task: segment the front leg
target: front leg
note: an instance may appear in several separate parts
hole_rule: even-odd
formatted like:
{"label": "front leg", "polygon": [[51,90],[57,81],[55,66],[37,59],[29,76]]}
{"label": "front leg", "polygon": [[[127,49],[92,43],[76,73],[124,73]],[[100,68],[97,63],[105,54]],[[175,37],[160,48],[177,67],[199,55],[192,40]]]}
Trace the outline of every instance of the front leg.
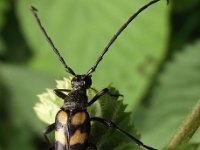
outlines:
{"label": "front leg", "polygon": [[97,150],[97,147],[93,144],[88,144],[87,148],[85,149],[88,150]]}
{"label": "front leg", "polygon": [[[59,97],[63,99],[65,99],[65,98],[67,96],[64,92],[70,92],[71,90],[68,89],[54,89],[54,92]],[[63,91],[65,91],[63,92]]]}
{"label": "front leg", "polygon": [[43,133],[45,138],[48,142],[48,143],[52,145],[47,135],[53,131],[54,129],[55,131],[55,123],[54,123],[50,125],[45,129],[44,129]]}
{"label": "front leg", "polygon": [[108,88],[106,88],[97,93],[87,105],[89,107],[90,106],[101,97],[107,93],[108,93]]}
{"label": "front leg", "polygon": [[48,149],[49,150],[55,150],[55,146],[53,146]]}
{"label": "front leg", "polygon": [[[104,88],[104,89],[97,93],[87,105],[88,108],[90,106],[101,97],[107,93],[109,95],[113,97],[117,97],[122,96],[123,98],[123,95],[119,94],[113,94],[109,93],[109,92],[108,88]],[[93,88],[93,90],[94,90],[94,89]],[[95,91],[96,91],[96,90],[95,89]]]}

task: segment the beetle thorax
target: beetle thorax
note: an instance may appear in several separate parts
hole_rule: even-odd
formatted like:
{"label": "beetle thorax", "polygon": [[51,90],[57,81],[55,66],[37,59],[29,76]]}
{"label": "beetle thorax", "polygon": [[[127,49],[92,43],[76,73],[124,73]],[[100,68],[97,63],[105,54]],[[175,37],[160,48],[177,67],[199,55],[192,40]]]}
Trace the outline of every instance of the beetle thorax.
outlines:
{"label": "beetle thorax", "polygon": [[79,109],[77,110],[82,110],[86,109],[88,101],[88,98],[86,93],[86,89],[84,89],[78,88],[80,89],[73,90],[70,92],[64,100],[64,105],[62,106],[63,110],[74,110]]}

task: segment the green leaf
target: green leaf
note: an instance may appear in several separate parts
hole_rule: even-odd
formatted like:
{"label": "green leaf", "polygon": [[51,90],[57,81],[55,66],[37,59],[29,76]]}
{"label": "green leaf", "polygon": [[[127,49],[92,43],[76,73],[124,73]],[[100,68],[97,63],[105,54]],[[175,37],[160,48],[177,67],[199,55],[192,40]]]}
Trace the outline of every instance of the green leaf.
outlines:
{"label": "green leaf", "polygon": [[[55,118],[57,113],[60,109],[63,104],[63,100],[62,100],[58,97],[57,97],[53,91],[53,89],[47,89],[45,93],[44,91],[43,93],[38,95],[38,97],[40,101],[35,104],[34,109],[34,110],[39,118],[44,122],[47,124],[51,124],[55,122]],[[64,80],[58,80],[57,83],[57,88],[60,89],[71,89],[71,84],[70,79],[64,78]]]}
{"label": "green leaf", "polygon": [[185,144],[178,147],[172,150],[199,150],[200,148],[200,144],[197,144],[193,143],[191,144]]}
{"label": "green leaf", "polygon": [[[137,124],[140,129],[144,142],[146,141],[152,143],[158,148],[162,148],[168,143],[170,139],[175,133],[178,128],[195,105],[200,97],[200,93],[199,89],[200,85],[200,63],[199,59],[200,51],[200,41],[198,41],[192,45],[187,46],[183,51],[178,53],[174,56],[173,60],[166,65],[165,70],[159,77],[159,82],[157,86],[153,92],[153,95],[151,99],[152,103],[148,110],[145,110],[144,105],[143,108],[136,112],[135,117]],[[200,131],[197,131],[190,142],[199,142],[200,136]]]}
{"label": "green leaf", "polygon": [[0,36],[0,54],[2,54],[2,53],[5,49],[3,40],[2,40]]}
{"label": "green leaf", "polygon": [[46,87],[51,85],[53,78],[43,73],[39,72],[32,71],[22,67],[2,64],[0,64],[0,72],[1,78],[0,82],[6,89],[8,93],[8,97],[3,97],[2,101],[9,101],[10,103],[8,110],[9,112],[9,118],[15,127],[19,127],[24,126],[24,130],[27,130],[31,134],[29,130],[31,126],[31,131],[37,132],[41,134],[41,132],[44,126],[37,118],[34,112],[32,107],[37,101],[37,99],[36,94],[40,91]]}
{"label": "green leaf", "polygon": [[[58,49],[59,49],[69,65],[79,74],[85,73],[94,63],[97,58],[112,36],[127,19],[132,14],[142,6],[149,1],[128,1],[114,0],[110,1],[104,0],[101,1],[97,0],[79,1],[69,0],[45,1],[34,0],[33,5],[37,7],[39,11],[39,15],[45,27]],[[128,28],[120,37],[106,55],[94,74],[93,82],[97,88],[103,87],[107,84],[113,82],[118,89],[126,96],[126,103],[129,103],[129,107],[133,107],[140,99],[149,83],[150,78],[157,68],[165,53],[168,26],[168,8],[165,1],[163,0],[143,12]],[[22,0],[17,0],[17,13],[20,21],[21,27],[27,41],[34,51],[35,52],[34,57],[30,63],[30,66],[42,70],[47,70],[51,73],[57,75],[64,75],[64,69],[50,48],[38,27],[28,8],[31,2]]]}
{"label": "green leaf", "polygon": [[185,0],[173,0],[174,9],[172,9],[176,12],[174,13],[183,13],[187,11],[193,11],[191,10],[199,6],[200,3],[199,0],[189,0],[191,1]]}
{"label": "green leaf", "polygon": [[[30,70],[24,67],[8,65],[4,64],[0,64],[0,100],[1,120],[0,131],[3,136],[0,137],[0,144],[2,149],[11,150],[16,149],[16,147],[21,150],[30,150],[37,149],[34,142],[36,137],[42,136],[42,131],[44,128],[44,124],[41,123],[34,113],[33,108],[32,108],[34,104],[37,100],[36,93],[37,93],[46,87],[51,85],[50,84],[52,80],[53,82],[53,78],[43,73]],[[15,140],[11,140],[11,138]]]}
{"label": "green leaf", "polygon": [[6,20],[5,14],[9,7],[9,4],[7,0],[1,0],[0,3],[0,30],[5,22],[5,18]]}
{"label": "green leaf", "polygon": [[[0,34],[2,29],[2,28],[5,22],[6,16],[5,18],[5,14],[9,7],[8,5],[8,1],[6,0],[1,0],[0,3]],[[0,37],[0,55],[4,49],[4,43],[1,36]]]}
{"label": "green leaf", "polygon": [[19,128],[15,131],[12,130],[13,133],[14,131],[12,138],[15,138],[15,140],[6,141],[6,147],[3,147],[3,149],[9,150],[13,150],[17,148],[17,149],[24,150],[36,150],[35,145],[32,144],[34,143],[31,143],[30,139],[32,138],[33,134],[31,134],[30,128],[28,133],[26,129],[25,131],[25,128],[21,127],[22,128]]}
{"label": "green leaf", "polygon": [[[123,104],[123,102],[122,98],[110,96],[111,95],[107,95],[103,97],[99,100],[99,101],[102,111],[101,110],[102,114],[100,117],[110,120],[111,120],[115,123],[122,129],[133,135],[138,138],[139,136],[136,132],[134,126],[131,122],[130,117],[130,113],[126,112],[125,113],[126,105]],[[130,150],[137,147],[134,142],[133,142],[122,134],[118,132],[119,131],[113,129],[109,129],[103,125],[98,122],[96,122],[92,127],[91,138],[92,136],[91,141],[97,143],[97,145],[98,149],[102,150],[106,149],[121,150],[127,149],[126,150],[130,149]],[[109,89],[109,93],[113,95],[119,95],[119,92],[115,89],[111,87]]]}
{"label": "green leaf", "polygon": [[[200,143],[192,143],[188,144],[183,144],[179,146],[178,147],[173,149],[174,150],[200,150]],[[164,150],[168,150],[166,147]]]}

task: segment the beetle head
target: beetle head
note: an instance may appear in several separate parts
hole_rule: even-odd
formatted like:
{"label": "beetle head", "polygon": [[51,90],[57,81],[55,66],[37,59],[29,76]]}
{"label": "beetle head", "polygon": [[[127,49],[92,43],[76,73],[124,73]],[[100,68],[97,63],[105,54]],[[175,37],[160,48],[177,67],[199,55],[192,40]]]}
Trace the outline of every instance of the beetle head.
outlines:
{"label": "beetle head", "polygon": [[76,75],[76,77],[75,75],[71,81],[71,84],[73,89],[78,89],[82,88],[86,89],[90,88],[90,87],[92,83],[91,76],[81,75]]}

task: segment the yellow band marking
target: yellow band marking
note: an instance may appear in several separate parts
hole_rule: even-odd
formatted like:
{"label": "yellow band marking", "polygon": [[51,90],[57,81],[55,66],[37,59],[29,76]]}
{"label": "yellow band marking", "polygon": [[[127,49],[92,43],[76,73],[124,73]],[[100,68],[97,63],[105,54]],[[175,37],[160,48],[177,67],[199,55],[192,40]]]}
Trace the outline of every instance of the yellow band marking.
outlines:
{"label": "yellow band marking", "polygon": [[84,112],[79,112],[75,114],[72,119],[72,125],[80,125],[84,123],[86,119],[86,113]]}
{"label": "yellow band marking", "polygon": [[60,129],[56,131],[55,132],[55,140],[59,142],[64,145],[68,144],[67,143],[67,140],[65,134],[64,129]]}
{"label": "yellow band marking", "polygon": [[66,124],[68,119],[68,114],[64,111],[60,111],[57,116],[58,122],[60,122],[62,124]]}
{"label": "yellow band marking", "polygon": [[81,133],[80,130],[77,130],[72,136],[70,139],[70,145],[81,144],[82,144],[86,141],[87,137],[87,133]]}

